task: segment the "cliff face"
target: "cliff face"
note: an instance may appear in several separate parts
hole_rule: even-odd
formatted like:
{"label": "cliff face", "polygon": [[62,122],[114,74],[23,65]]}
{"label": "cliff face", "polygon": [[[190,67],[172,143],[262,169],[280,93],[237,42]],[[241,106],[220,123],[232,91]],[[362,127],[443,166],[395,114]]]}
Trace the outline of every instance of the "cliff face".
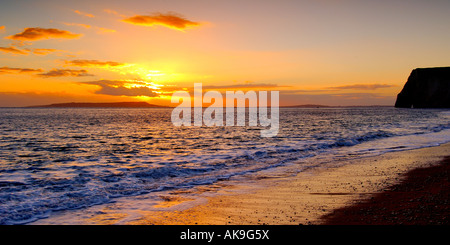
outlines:
{"label": "cliff face", "polygon": [[436,68],[418,68],[413,70],[402,90],[398,95],[396,100],[395,107],[406,108],[450,108],[450,67],[440,67]]}

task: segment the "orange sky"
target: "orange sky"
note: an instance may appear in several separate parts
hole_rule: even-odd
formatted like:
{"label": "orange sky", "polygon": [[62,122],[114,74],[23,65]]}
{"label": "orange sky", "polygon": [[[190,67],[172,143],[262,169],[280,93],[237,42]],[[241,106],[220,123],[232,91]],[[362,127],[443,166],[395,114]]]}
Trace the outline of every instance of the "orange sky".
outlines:
{"label": "orange sky", "polygon": [[185,87],[191,91],[194,83],[203,83],[204,90],[249,90],[280,91],[280,105],[316,104],[333,105],[392,105],[412,69],[419,67],[449,66],[450,36],[448,30],[450,2],[445,0],[423,1],[410,0],[372,1],[359,0],[259,1],[254,0],[240,1],[136,1],[28,1],[21,0],[3,2],[0,11],[0,106],[21,106],[68,102],[146,101],[157,104],[170,105],[170,94]]}

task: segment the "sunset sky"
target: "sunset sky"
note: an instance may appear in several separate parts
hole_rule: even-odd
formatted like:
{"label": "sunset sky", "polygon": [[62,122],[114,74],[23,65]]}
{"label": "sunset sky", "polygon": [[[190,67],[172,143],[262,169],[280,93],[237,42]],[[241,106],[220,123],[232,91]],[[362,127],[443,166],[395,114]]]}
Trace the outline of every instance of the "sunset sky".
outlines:
{"label": "sunset sky", "polygon": [[195,1],[191,0],[163,1],[146,0],[102,1],[5,0],[0,3],[0,106],[22,106],[69,102],[98,102],[141,101],[170,106],[170,95],[175,91],[185,89],[192,90],[194,83],[203,83],[204,90],[275,90],[280,91],[280,105],[318,104],[329,105],[393,105],[397,94],[402,88],[411,70],[418,67],[450,66],[450,0],[419,1],[415,0],[297,0],[266,1],[260,0]]}

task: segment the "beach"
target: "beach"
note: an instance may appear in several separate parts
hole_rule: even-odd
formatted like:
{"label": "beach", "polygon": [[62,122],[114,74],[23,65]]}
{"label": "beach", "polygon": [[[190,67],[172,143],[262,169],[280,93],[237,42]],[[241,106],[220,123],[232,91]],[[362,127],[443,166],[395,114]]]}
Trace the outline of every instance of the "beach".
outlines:
{"label": "beach", "polygon": [[[147,212],[144,217],[127,224],[180,225],[254,225],[258,224],[277,225],[313,225],[346,224],[358,225],[365,224],[448,224],[449,209],[447,208],[448,200],[448,158],[450,154],[450,143],[438,146],[411,150],[384,153],[383,155],[343,160],[325,168],[312,168],[291,178],[279,179],[262,179],[261,188],[250,188],[246,191],[221,190],[222,194],[206,197],[207,201],[182,209],[182,201],[168,198],[165,203],[168,211]],[[408,211],[404,203],[408,204]]]}

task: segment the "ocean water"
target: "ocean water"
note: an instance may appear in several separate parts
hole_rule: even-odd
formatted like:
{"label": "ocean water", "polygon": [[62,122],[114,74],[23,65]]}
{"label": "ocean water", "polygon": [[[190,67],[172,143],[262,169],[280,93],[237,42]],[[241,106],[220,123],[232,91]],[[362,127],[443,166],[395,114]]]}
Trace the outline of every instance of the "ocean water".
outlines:
{"label": "ocean water", "polygon": [[183,190],[243,176],[240,181],[288,166],[294,171],[302,171],[302,162],[313,159],[324,166],[338,159],[378,155],[386,152],[428,147],[450,142],[450,111],[438,109],[402,109],[387,107],[355,107],[351,108],[280,108],[280,131],[276,137],[264,138],[260,136],[261,127],[174,127],[170,120],[172,109],[162,108],[131,109],[127,108],[0,108],[0,224],[23,224],[50,217],[59,211],[80,209],[113,202],[119,198],[145,195],[171,190]]}

